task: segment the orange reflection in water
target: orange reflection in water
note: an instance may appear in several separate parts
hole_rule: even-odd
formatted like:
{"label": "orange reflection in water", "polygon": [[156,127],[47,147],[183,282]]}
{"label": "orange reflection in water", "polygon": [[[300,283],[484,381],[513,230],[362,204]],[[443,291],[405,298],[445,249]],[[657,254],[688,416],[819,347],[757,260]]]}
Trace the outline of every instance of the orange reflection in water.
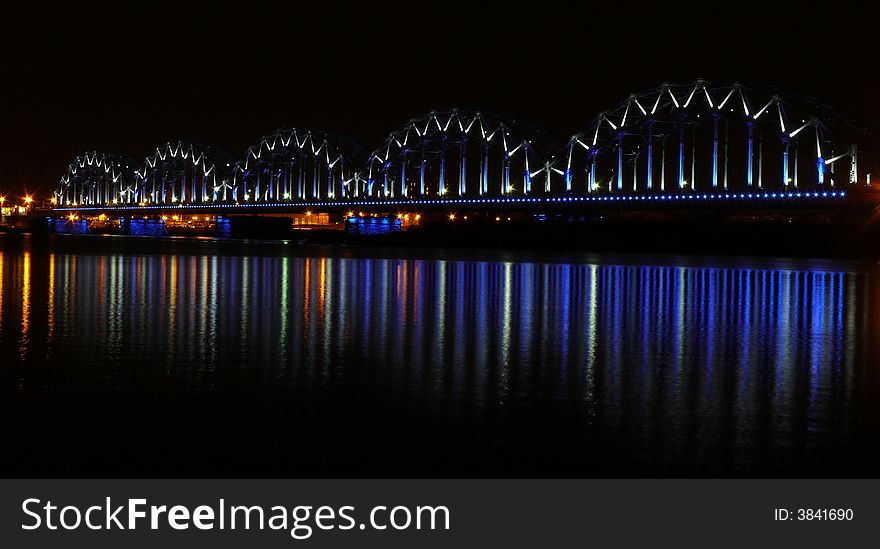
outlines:
{"label": "orange reflection in water", "polygon": [[26,352],[29,341],[30,315],[31,269],[31,253],[26,251],[23,255],[22,297],[21,339],[20,340],[20,352],[23,356]]}

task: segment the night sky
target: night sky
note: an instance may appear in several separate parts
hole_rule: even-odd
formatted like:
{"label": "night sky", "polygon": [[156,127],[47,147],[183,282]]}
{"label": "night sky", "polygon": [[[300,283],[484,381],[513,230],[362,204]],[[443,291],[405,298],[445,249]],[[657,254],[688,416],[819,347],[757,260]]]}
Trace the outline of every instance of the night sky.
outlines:
{"label": "night sky", "polygon": [[586,125],[596,113],[661,82],[702,78],[780,86],[821,98],[873,127],[880,126],[880,58],[869,16],[805,2],[785,11],[719,2],[671,14],[666,3],[618,3],[609,8],[548,9],[545,1],[524,12],[513,2],[490,8],[476,3],[370,3],[356,10],[328,2],[326,11],[310,10],[291,2],[285,10],[244,1],[226,8],[183,9],[155,4],[137,11],[120,3],[118,10],[80,8],[66,14],[47,4],[4,17],[0,31],[0,193],[49,192],[75,156],[87,150],[122,153],[140,160],[159,144],[172,139],[221,145],[239,156],[262,135],[284,126],[331,130],[352,136],[371,150],[408,119],[434,108],[458,107],[514,113],[540,124],[562,141]]}

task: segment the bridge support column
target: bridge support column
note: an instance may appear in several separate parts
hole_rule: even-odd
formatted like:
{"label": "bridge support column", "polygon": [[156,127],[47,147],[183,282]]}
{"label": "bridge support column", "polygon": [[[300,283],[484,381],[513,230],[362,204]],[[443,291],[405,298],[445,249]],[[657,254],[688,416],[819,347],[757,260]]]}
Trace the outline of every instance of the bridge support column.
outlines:
{"label": "bridge support column", "polygon": [[757,185],[759,189],[763,187],[762,183],[763,177],[763,140],[759,133],[759,137],[758,150],[759,148],[758,157],[758,180]]}
{"label": "bridge support column", "polygon": [[783,139],[783,144],[784,148],[783,153],[783,169],[782,180],[783,188],[787,188],[790,183],[789,178],[789,143],[787,139]]}
{"label": "bridge support column", "polygon": [[852,184],[856,184],[858,181],[858,144],[852,144],[850,151],[850,160],[851,158],[850,169],[849,182]]}
{"label": "bridge support column", "polygon": [[488,194],[488,173],[489,151],[489,147],[488,142],[484,142],[481,151],[481,190],[480,194]]}
{"label": "bridge support column", "polygon": [[633,159],[633,169],[632,188],[633,192],[637,192],[637,183],[638,167],[637,163],[638,159],[638,154],[636,154]]}
{"label": "bridge support column", "polygon": [[683,155],[684,145],[683,137],[684,129],[684,121],[682,120],[680,128],[679,141],[679,158],[678,167],[679,185],[679,189],[683,188],[685,183],[684,162],[684,153]]}
{"label": "bridge support column", "polygon": [[426,158],[426,141],[423,140],[421,149],[420,170],[420,184],[419,195],[424,197],[425,191],[425,180]]}
{"label": "bridge support column", "polygon": [[596,190],[596,181],[595,177],[596,165],[596,161],[595,154],[591,154],[590,168],[589,173],[589,192],[592,192]]}
{"label": "bridge support column", "polygon": [[622,191],[622,182],[623,160],[622,137],[622,132],[618,132],[617,149],[617,163],[616,186],[618,191]]}
{"label": "bridge support column", "polygon": [[304,155],[300,153],[297,165],[298,170],[297,179],[297,198],[303,200],[305,199],[305,192]]}
{"label": "bridge support column", "polygon": [[442,196],[446,192],[445,175],[445,167],[446,145],[446,139],[445,135],[441,143],[440,162],[440,169],[438,183],[438,188],[437,192],[438,196]]}
{"label": "bridge support column", "polygon": [[696,123],[692,127],[691,159],[690,184],[691,190],[696,191]]}
{"label": "bridge support column", "polygon": [[729,172],[728,168],[729,152],[729,120],[725,120],[724,152],[724,164],[723,183],[723,187],[726,191],[728,188],[728,176]]}
{"label": "bridge support column", "polygon": [[653,152],[653,122],[651,119],[648,123],[647,149],[646,186],[647,190],[652,190]]}
{"label": "bridge support column", "polygon": [[503,162],[503,172],[502,176],[503,184],[503,194],[510,194],[510,159],[509,154],[505,151]]}
{"label": "bridge support column", "polygon": [[718,156],[719,134],[718,128],[719,124],[719,116],[716,112],[713,116],[713,156],[712,179],[712,185],[713,189],[718,188]]}
{"label": "bridge support column", "polygon": [[[832,162],[830,165],[830,187],[834,187],[836,182],[836,178],[835,174],[836,168],[835,166],[836,162]],[[835,156],[832,148],[832,158]],[[825,165],[827,166],[829,165],[826,160]]]}
{"label": "bridge support column", "polygon": [[320,199],[319,186],[318,180],[319,168],[319,159],[316,154],[313,161],[314,164],[313,169],[313,185],[312,183],[313,191],[313,197],[316,199]]}
{"label": "bridge support column", "polygon": [[550,161],[546,162],[544,167],[545,177],[545,193],[550,193],[551,189],[551,179],[552,171]]}
{"label": "bridge support column", "polygon": [[793,183],[795,188],[798,188],[798,148],[796,144],[794,149],[793,170]]}
{"label": "bridge support column", "polygon": [[748,134],[748,148],[747,155],[748,153],[747,166],[747,186],[752,188],[753,182],[753,125],[750,121],[748,124],[747,122]]}
{"label": "bridge support column", "polygon": [[467,170],[466,153],[466,147],[467,139],[463,137],[460,146],[460,155],[459,188],[459,196],[464,196],[466,192],[466,174]]}
{"label": "bridge support column", "polygon": [[660,186],[661,192],[665,191],[665,184],[666,162],[666,150],[665,137],[662,144],[661,159],[661,177]]}
{"label": "bridge support column", "polygon": [[401,188],[400,195],[402,197],[407,197],[408,193],[407,193],[406,170],[406,165],[407,161],[405,151],[402,155],[401,166],[401,180],[400,184]]}

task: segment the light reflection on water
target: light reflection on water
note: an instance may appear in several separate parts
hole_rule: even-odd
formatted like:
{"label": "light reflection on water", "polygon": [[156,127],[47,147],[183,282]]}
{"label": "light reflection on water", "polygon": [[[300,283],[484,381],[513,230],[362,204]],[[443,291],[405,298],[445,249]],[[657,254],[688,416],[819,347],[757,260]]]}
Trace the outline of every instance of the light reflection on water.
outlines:
{"label": "light reflection on water", "polygon": [[[675,265],[652,259],[599,257],[547,261],[473,258],[464,253],[407,259],[397,257],[172,255],[61,253],[36,250],[0,250],[0,342],[7,384],[19,395],[148,395],[160,400],[182,395],[243,395],[272,409],[314,403],[322,409],[352,405],[368,420],[375,406],[430,419],[440,436],[475,454],[456,466],[465,472],[482,469],[468,464],[509,448],[537,452],[529,439],[550,453],[565,452],[566,471],[601,475],[604,455],[618,471],[700,470],[743,473],[834,462],[842,448],[863,447],[876,439],[872,334],[874,293],[871,268],[828,262],[821,264],[710,260]],[[528,463],[517,461],[498,471],[529,471]],[[401,449],[408,436],[421,441],[425,434],[401,433]]]}

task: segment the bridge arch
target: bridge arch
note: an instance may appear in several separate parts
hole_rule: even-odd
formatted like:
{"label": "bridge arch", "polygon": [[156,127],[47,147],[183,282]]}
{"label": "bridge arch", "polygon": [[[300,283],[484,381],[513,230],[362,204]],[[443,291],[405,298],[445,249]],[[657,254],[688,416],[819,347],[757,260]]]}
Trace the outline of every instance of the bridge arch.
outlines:
{"label": "bridge arch", "polygon": [[228,174],[234,162],[233,156],[221,149],[208,146],[197,145],[176,141],[162,145],[146,158],[140,168],[135,171],[136,187],[132,203],[155,204],[204,204],[222,200],[229,194]]}
{"label": "bridge arch", "polygon": [[[364,175],[366,196],[397,198],[418,197],[497,196],[531,194],[550,190],[554,143],[547,133],[534,125],[511,117],[487,115],[478,111],[453,109],[431,112],[423,116],[411,119],[402,127],[389,135],[383,144],[371,154]],[[543,174],[541,181],[534,183]]]}
{"label": "bridge arch", "polygon": [[55,190],[54,197],[59,205],[68,206],[84,206],[113,204],[122,202],[135,188],[134,161],[122,155],[100,153],[95,151],[89,151],[78,156],[70,164]]}
{"label": "bridge arch", "polygon": [[665,83],[644,93],[633,94],[613,108],[597,115],[586,129],[571,138],[555,164],[566,191],[577,193],[645,193],[785,191],[799,189],[815,190],[859,182],[858,145],[848,122],[835,116],[821,116],[806,103],[785,99],[778,94],[749,88],[737,83],[720,83],[699,80],[680,84]]}
{"label": "bridge arch", "polygon": [[261,138],[260,142],[248,149],[244,158],[236,163],[232,172],[231,189],[231,198],[236,201],[254,202],[273,201],[331,200],[361,196],[363,187],[359,170],[366,158],[366,153],[360,145],[350,139],[329,133],[291,128],[277,130]]}

